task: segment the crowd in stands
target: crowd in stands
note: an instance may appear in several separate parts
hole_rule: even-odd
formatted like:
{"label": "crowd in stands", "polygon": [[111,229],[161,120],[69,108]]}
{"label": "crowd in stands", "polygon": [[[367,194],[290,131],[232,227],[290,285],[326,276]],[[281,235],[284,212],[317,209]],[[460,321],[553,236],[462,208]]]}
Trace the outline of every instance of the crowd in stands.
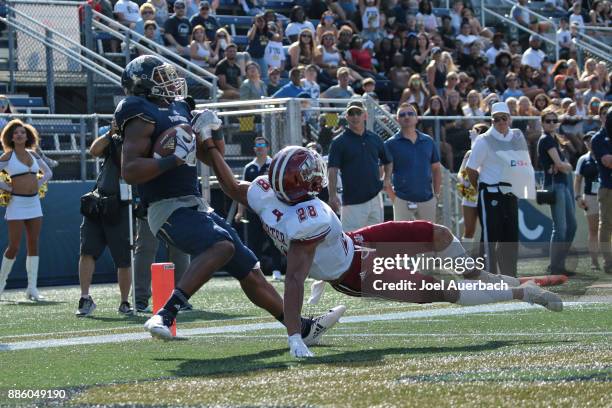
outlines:
{"label": "crowd in stands", "polygon": [[[107,0],[88,0],[94,8],[113,15],[118,21],[217,75],[224,100],[268,97],[348,98],[365,92],[394,111],[402,103],[407,102],[415,106],[420,116],[487,116],[494,102],[505,101],[511,107],[513,116],[538,116],[546,106],[555,105],[562,123],[561,132],[567,143],[566,148],[573,164],[585,150],[579,135],[600,127],[599,108],[602,103],[612,100],[611,75],[604,61],[578,56],[574,39],[588,27],[611,25],[610,1],[570,0],[546,0],[545,7],[561,16],[551,22],[538,22],[527,10],[527,0],[519,0],[508,14],[512,20],[538,34],[513,31],[501,22],[491,27],[483,27],[474,13],[470,0],[454,0],[450,9],[434,9],[431,0],[296,0],[287,16],[266,8],[264,0],[237,0],[234,10],[253,17],[252,25],[246,34],[245,46],[233,40],[229,27],[221,27],[216,16],[220,1],[190,0],[111,1]],[[469,144],[468,131],[475,121],[455,119],[441,122],[438,133],[443,165],[455,170]],[[522,119],[514,122],[528,138],[532,154],[536,154],[535,146],[542,130],[539,121]],[[433,120],[422,120],[422,128],[433,136],[436,130]],[[555,60],[551,38],[559,42],[560,60]],[[135,55],[147,52],[140,49]]]}

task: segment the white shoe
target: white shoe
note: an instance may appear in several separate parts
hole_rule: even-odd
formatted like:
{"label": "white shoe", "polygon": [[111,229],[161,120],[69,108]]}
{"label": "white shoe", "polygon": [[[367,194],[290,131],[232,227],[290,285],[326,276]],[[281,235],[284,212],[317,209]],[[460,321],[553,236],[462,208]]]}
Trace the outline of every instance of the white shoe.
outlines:
{"label": "white shoe", "polygon": [[275,281],[282,281],[283,279],[281,272],[277,270],[274,270],[272,274],[272,280]]}
{"label": "white shoe", "polygon": [[563,310],[563,304],[562,300],[558,295],[554,293],[541,288],[539,286],[527,283],[520,286],[523,290],[524,296],[523,301],[533,304],[537,304],[543,306],[549,310],[559,312]]}
{"label": "white shoe", "polygon": [[38,291],[36,287],[32,288],[28,287],[25,294],[26,298],[26,299],[34,301],[41,301],[45,299]]}
{"label": "white shoe", "polygon": [[145,330],[151,333],[152,337],[164,340],[173,340],[173,337],[169,327],[164,324],[162,316],[156,314],[147,320],[144,325]]}
{"label": "white shoe", "polygon": [[346,310],[345,305],[340,305],[333,308],[326,313],[312,319],[312,324],[310,328],[310,332],[308,334],[303,340],[305,345],[310,346],[318,344],[323,334],[337,323]]}

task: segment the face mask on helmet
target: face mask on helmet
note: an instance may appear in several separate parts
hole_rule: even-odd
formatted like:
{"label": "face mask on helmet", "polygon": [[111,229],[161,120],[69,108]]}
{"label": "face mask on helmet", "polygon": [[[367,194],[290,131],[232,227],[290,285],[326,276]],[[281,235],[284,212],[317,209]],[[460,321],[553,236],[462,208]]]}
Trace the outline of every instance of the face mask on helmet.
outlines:
{"label": "face mask on helmet", "polygon": [[269,171],[269,177],[273,188],[277,196],[281,201],[292,204],[311,199],[317,195],[324,188],[328,185],[326,165],[322,158],[318,153],[302,147],[287,147],[277,154],[274,159]]}
{"label": "face mask on helmet", "polygon": [[187,94],[187,88],[185,80],[179,77],[174,66],[165,62],[157,57],[147,55],[136,58],[127,65],[122,76],[122,85],[128,95],[140,96],[150,98],[158,98],[170,103],[178,98],[184,98]]}
{"label": "face mask on helmet", "polygon": [[155,84],[151,90],[151,95],[171,100],[174,100],[178,98],[183,98],[187,96],[187,87],[185,79],[179,77],[174,67],[169,64],[163,64],[163,65],[153,68],[152,79]]}

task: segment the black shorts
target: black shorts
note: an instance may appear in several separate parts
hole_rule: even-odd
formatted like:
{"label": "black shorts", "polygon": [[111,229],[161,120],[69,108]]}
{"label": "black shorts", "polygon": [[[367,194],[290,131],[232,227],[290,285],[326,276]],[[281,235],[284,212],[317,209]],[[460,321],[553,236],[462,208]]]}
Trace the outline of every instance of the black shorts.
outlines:
{"label": "black shorts", "polygon": [[84,217],[80,229],[80,254],[93,256],[96,260],[100,257],[106,247],[108,246],[114,262],[117,268],[126,268],[131,266],[129,231],[129,206],[121,206],[121,221],[115,225],[109,225],[99,220],[94,220]]}

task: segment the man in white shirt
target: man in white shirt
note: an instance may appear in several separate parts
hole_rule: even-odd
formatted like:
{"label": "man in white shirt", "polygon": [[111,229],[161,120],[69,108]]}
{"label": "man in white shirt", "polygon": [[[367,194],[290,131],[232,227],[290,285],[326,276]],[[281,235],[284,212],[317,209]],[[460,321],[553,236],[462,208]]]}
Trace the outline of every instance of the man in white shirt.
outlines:
{"label": "man in white shirt", "polygon": [[116,15],[119,22],[131,28],[135,26],[135,24],[140,18],[139,8],[138,4],[132,1],[128,0],[118,0],[114,7],[114,12]]}
{"label": "man in white shirt", "polygon": [[493,38],[492,46],[487,50],[485,54],[487,58],[489,66],[495,64],[495,59],[498,53],[502,51],[509,51],[508,45],[504,43],[504,34],[501,32],[496,32]]}
{"label": "man in white shirt", "polygon": [[471,184],[478,189],[478,207],[482,231],[481,241],[484,245],[487,267],[489,273],[499,273],[516,277],[517,267],[519,233],[518,226],[518,197],[524,198],[532,189],[535,196],[534,176],[526,141],[520,129],[511,129],[511,118],[509,109],[505,101],[493,104],[491,114],[493,121],[493,126],[476,140],[466,166],[466,170]]}
{"label": "man in white shirt", "polygon": [[455,38],[460,41],[462,45],[462,50],[463,54],[470,54],[470,45],[479,39],[481,37],[470,34],[471,27],[468,22],[463,22],[461,26],[461,33]]}
{"label": "man in white shirt", "polygon": [[540,48],[541,41],[539,36],[535,35],[531,35],[529,38],[529,43],[530,47],[524,52],[521,61],[522,65],[527,65],[537,70],[540,70],[542,66],[542,62],[546,54],[538,48]]}
{"label": "man in white shirt", "polygon": [[573,4],[572,9],[573,13],[570,15],[569,19],[570,25],[574,24],[578,26],[579,31],[582,33],[584,32],[584,27],[585,25],[583,17],[581,14],[581,4],[578,0]]}

